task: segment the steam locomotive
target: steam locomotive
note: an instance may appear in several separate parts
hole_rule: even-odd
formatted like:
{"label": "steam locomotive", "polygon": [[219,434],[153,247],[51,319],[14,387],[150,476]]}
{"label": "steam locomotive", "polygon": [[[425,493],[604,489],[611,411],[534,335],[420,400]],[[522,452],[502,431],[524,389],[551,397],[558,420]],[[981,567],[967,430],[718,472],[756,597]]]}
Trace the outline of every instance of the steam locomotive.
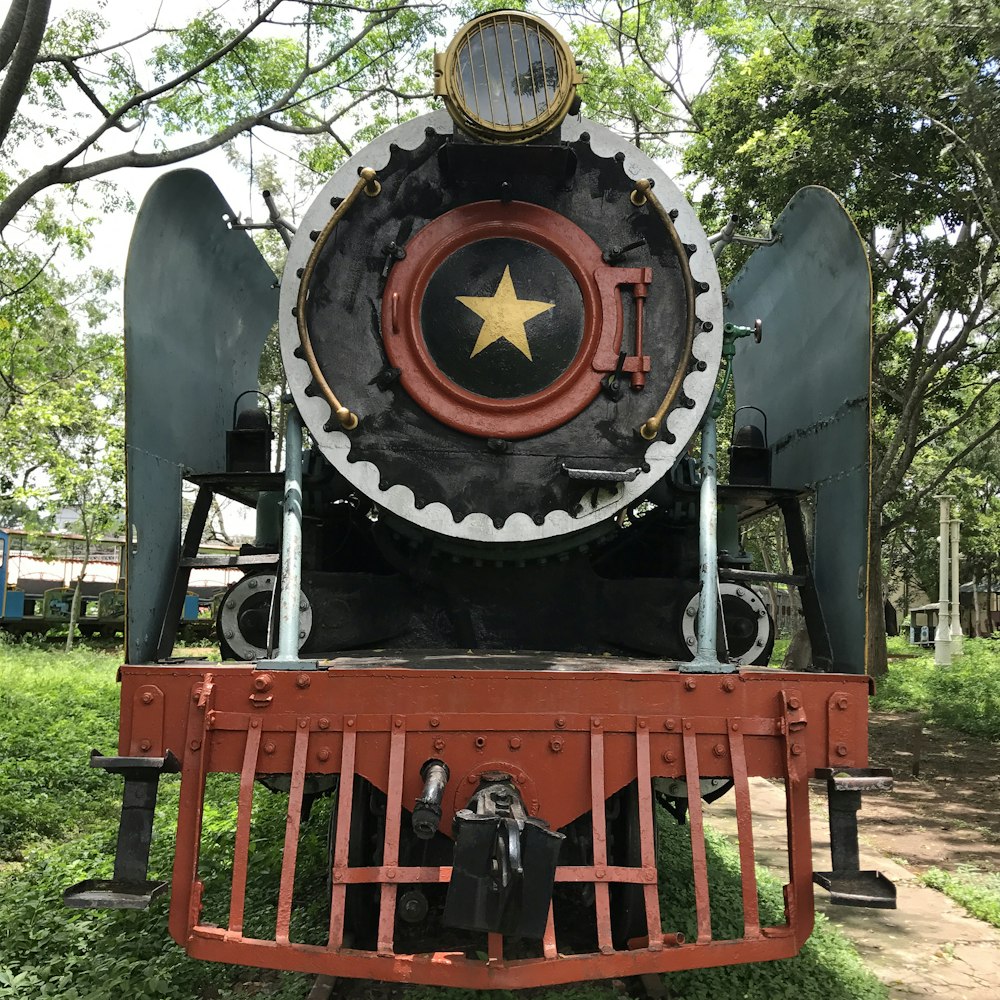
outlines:
{"label": "steam locomotive", "polygon": [[[837,200],[818,187],[800,191],[726,292],[695,210],[657,164],[610,130],[577,116],[580,73],[567,43],[539,18],[500,11],[469,22],[435,63],[435,86],[446,107],[389,130],[337,169],[295,231],[274,213],[291,246],[280,285],[207,176],[181,169],[156,182],[137,216],[126,281],[129,538],[127,634],[118,754],[90,762],[126,778],[114,879],[85,881],[65,893],[69,906],[145,907],[166,885],[146,877],[157,784],[162,773],[181,773],[170,933],[195,958],[327,974],[475,988],[516,988],[792,956],[811,932],[814,899],[807,782],[825,777],[831,804],[833,870],[814,875],[841,903],[894,906],[894,889],[879,873],[858,871],[856,816],[862,790],[887,787],[889,776],[866,767],[868,679],[864,676],[870,278],[861,241]],[[235,498],[256,510],[256,540],[225,561],[245,571],[221,602],[217,625],[222,664],[173,656],[180,608],[213,495]],[[789,870],[784,924],[764,927],[758,909],[749,778],[781,780],[787,790]],[[261,783],[287,797],[287,821],[273,938],[244,933],[254,793]],[[736,796],[745,932],[732,940],[714,939],[704,837],[704,804],[727,792]],[[329,925],[322,941],[298,941],[292,927],[301,824],[312,800],[333,796],[329,842]],[[227,920],[211,923],[199,855],[207,779],[221,772],[240,776]],[[657,869],[657,831],[671,814],[689,822],[696,935],[684,934],[662,891],[672,873]],[[775,632],[762,586],[798,589],[810,641],[811,661],[799,672],[768,668]],[[272,470],[274,422],[256,400],[258,358],[276,316],[288,389],[281,429],[283,471]],[[785,526],[793,572],[755,569],[740,537],[748,522],[772,514]],[[727,483],[718,484],[716,424],[735,365],[738,409]],[[198,490],[185,525],[180,511],[183,482]]]}

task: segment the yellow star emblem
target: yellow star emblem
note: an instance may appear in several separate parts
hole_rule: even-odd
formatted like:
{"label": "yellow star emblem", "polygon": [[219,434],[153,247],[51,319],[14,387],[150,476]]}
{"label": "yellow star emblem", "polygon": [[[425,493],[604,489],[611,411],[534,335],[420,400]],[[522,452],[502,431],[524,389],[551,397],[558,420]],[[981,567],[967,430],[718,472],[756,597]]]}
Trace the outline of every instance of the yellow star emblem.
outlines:
{"label": "yellow star emblem", "polygon": [[498,340],[505,339],[520,351],[530,361],[532,357],[525,329],[525,323],[530,319],[553,308],[554,303],[518,299],[508,264],[493,297],[456,296],[457,300],[484,320],[470,357],[474,357],[483,350]]}

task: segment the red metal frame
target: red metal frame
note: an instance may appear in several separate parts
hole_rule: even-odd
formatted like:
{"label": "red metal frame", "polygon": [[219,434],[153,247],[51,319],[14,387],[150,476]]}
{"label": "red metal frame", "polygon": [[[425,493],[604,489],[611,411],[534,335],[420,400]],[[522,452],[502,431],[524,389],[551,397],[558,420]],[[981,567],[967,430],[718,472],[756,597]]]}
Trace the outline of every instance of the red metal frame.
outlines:
{"label": "red metal frame", "polygon": [[[183,762],[170,921],[171,935],[196,958],[331,975],[475,988],[517,988],[788,957],[796,953],[810,933],[814,914],[807,782],[817,767],[867,764],[867,677],[747,670],[735,675],[688,675],[626,661],[601,661],[601,671],[569,657],[559,671],[510,669],[512,658],[496,657],[496,669],[468,670],[458,656],[431,669],[392,664],[345,669],[349,658],[334,661],[331,669],[308,673],[255,671],[248,665],[127,666],[122,669],[121,754],[148,743],[150,756],[171,749]],[[448,762],[452,786],[475,789],[480,771],[503,769],[522,778],[527,808],[557,829],[589,811],[593,816],[593,865],[557,867],[556,881],[594,883],[598,952],[559,956],[552,912],[536,958],[505,959],[501,935],[490,935],[484,962],[453,953],[395,954],[393,939],[397,885],[449,881],[450,868],[400,868],[397,816],[421,794],[420,765],[432,755]],[[745,923],[742,937],[721,941],[712,937],[702,803],[696,795],[689,802],[697,922],[697,940],[687,943],[661,911],[654,853],[653,777],[684,778],[694,787],[702,776],[731,776],[735,784]],[[328,942],[324,947],[293,942],[289,930],[302,798],[306,773],[341,775]],[[253,782],[261,774],[291,775],[275,939],[261,940],[243,936]],[[241,775],[228,927],[203,925],[198,858],[206,775],[215,771]],[[786,924],[774,927],[759,926],[748,778],[757,775],[783,780],[786,789],[790,880],[785,892]],[[382,866],[362,868],[348,866],[348,841],[355,774],[360,774],[387,794],[387,819]],[[607,865],[604,799],[638,778],[641,864],[635,868]],[[609,887],[612,883],[642,884],[648,927],[667,926],[664,933],[617,951],[612,944]],[[377,949],[365,951],[344,947],[344,904],[347,884],[380,885]],[[441,829],[448,834],[452,815],[446,809]]]}
{"label": "red metal frame", "polygon": [[[636,354],[625,359],[622,370],[633,375],[633,384],[639,389],[651,367],[650,357],[642,355],[642,306],[653,278],[653,269],[614,267],[604,264],[600,248],[585,232],[564,216],[537,205],[520,202],[487,201],[454,208],[422,228],[406,245],[406,257],[393,266],[382,297],[382,337],[390,364],[400,370],[400,381],[412,398],[436,419],[463,432],[479,436],[517,439],[541,434],[565,423],[584,409],[599,392],[602,374],[616,370],[623,333],[623,312],[618,288],[631,285],[637,296]],[[518,238],[547,250],[568,268],[581,290],[584,312],[584,334],[576,357],[553,383],[537,393],[512,399],[496,399],[468,392],[443,374],[429,353],[422,334],[421,307],[428,284],[442,262],[462,247],[490,238]]]}

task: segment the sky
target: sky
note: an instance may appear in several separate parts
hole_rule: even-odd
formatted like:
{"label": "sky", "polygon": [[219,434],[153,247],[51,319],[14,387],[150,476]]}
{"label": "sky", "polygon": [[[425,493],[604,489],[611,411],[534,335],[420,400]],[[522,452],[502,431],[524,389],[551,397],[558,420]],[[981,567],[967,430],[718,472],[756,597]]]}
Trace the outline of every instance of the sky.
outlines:
{"label": "sky", "polygon": [[[266,211],[258,190],[251,199],[246,175],[229,164],[224,150],[219,149],[199,157],[163,168],[132,168],[117,171],[109,178],[132,197],[136,211],[152,183],[165,172],[183,167],[195,167],[211,175],[233,208],[243,217],[252,211],[259,221],[266,218]],[[60,17],[75,9],[100,7],[103,15],[112,25],[107,37],[112,40],[131,38],[145,30],[160,17],[161,21],[172,25],[185,23],[206,9],[206,0],[165,0],[161,3],[150,0],[108,0],[100,4],[85,0],[56,0],[52,6],[52,17]],[[119,276],[123,275],[136,212],[124,210],[106,214],[96,226],[94,241],[88,263],[115,271]],[[230,0],[213,5],[221,12],[231,9],[238,14],[242,5]],[[39,150],[37,160],[39,166],[51,157],[51,150]],[[149,50],[156,41],[134,45],[137,55]],[[23,163],[29,167],[33,165],[30,150]],[[184,139],[183,135],[171,139],[172,145]],[[246,138],[238,140],[246,151]]]}

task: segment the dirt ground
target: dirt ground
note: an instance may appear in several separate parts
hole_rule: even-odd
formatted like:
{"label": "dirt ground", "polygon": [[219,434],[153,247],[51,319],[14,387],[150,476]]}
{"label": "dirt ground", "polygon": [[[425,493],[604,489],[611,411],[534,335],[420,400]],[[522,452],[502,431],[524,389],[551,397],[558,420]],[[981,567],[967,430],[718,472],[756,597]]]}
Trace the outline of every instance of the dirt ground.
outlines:
{"label": "dirt ground", "polygon": [[862,837],[872,846],[919,873],[932,866],[952,870],[961,864],[971,864],[990,871],[1000,871],[1000,745],[930,724],[917,714],[873,713],[870,726],[870,763],[893,768],[896,786],[890,795],[865,795],[859,822]]}

